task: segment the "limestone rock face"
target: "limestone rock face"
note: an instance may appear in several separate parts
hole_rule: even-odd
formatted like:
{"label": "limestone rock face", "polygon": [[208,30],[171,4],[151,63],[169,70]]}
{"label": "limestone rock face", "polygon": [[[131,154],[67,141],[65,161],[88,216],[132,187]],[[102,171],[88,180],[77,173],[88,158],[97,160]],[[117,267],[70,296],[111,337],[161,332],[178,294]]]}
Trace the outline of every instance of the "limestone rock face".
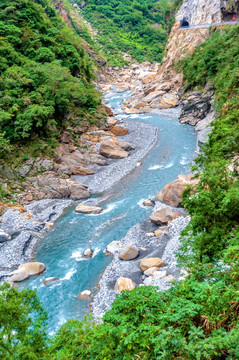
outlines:
{"label": "limestone rock face", "polygon": [[221,23],[221,0],[210,0],[212,1],[204,0],[184,0],[183,4],[180,9],[176,16],[176,21],[180,21],[184,20],[188,21],[190,25],[208,24],[215,23]]}
{"label": "limestone rock face", "polygon": [[[62,198],[70,198],[74,200],[77,200],[90,197],[90,192],[87,187],[87,186],[77,183],[71,179],[64,179],[57,177],[53,175],[40,175],[33,179],[35,187],[38,191],[37,195],[39,200],[46,199],[46,198],[50,199],[55,198],[57,199]],[[31,180],[31,178],[28,179]]]}
{"label": "limestone rock face", "polygon": [[167,225],[173,220],[181,216],[183,216],[181,213],[177,212],[175,212],[169,208],[163,208],[163,209],[158,211],[150,216],[150,220],[157,225]]}
{"label": "limestone rock face", "polygon": [[12,282],[19,282],[23,281],[27,279],[31,276],[35,276],[40,274],[44,272],[46,268],[44,264],[39,262],[32,262],[24,264],[23,264],[19,266],[19,268],[12,273],[14,275],[6,279]]}
{"label": "limestone rock face", "polygon": [[144,272],[148,269],[155,267],[157,268],[165,266],[165,265],[164,261],[160,258],[145,258],[140,261],[140,268],[142,272]]}
{"label": "limestone rock face", "polygon": [[188,123],[191,125],[197,125],[203,118],[204,120],[211,110],[212,106],[214,92],[209,88],[210,89],[205,88],[204,92],[195,91],[185,95],[182,100],[182,107],[183,105],[182,111],[180,117],[180,122],[183,123]]}
{"label": "limestone rock face", "polygon": [[102,212],[103,210],[103,208],[96,206],[88,206],[80,204],[76,207],[75,211],[76,213],[91,214],[98,214]]}
{"label": "limestone rock face", "polygon": [[105,157],[109,158],[118,159],[123,158],[127,158],[129,155],[129,153],[121,148],[117,143],[118,142],[114,142],[111,140],[107,140],[103,142],[102,142],[99,150],[100,154]]}
{"label": "limestone rock face", "polygon": [[115,286],[115,291],[119,291],[120,292],[126,290],[132,290],[137,287],[136,286],[135,281],[134,283],[131,279],[123,277],[121,277],[117,279]]}
{"label": "limestone rock face", "polygon": [[122,249],[120,253],[120,259],[126,261],[135,259],[139,254],[139,250],[136,246],[129,244]]}
{"label": "limestone rock face", "polygon": [[180,204],[182,200],[182,196],[183,192],[188,185],[195,185],[197,184],[199,180],[197,179],[192,179],[193,176],[189,175],[179,175],[176,180],[171,183],[167,184],[163,189],[163,190],[158,193],[155,198],[157,201],[161,201],[165,203],[174,207],[178,207]]}

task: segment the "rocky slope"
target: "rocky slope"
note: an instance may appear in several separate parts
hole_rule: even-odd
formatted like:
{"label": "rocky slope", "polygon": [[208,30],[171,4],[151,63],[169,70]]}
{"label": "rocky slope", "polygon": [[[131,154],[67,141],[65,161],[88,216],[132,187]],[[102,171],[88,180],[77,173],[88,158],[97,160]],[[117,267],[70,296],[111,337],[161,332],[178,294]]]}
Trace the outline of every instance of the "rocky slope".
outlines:
{"label": "rocky slope", "polygon": [[221,0],[214,0],[210,1],[206,0],[185,0],[179,11],[176,16],[176,21],[182,22],[187,21],[191,25],[217,23],[221,22]]}

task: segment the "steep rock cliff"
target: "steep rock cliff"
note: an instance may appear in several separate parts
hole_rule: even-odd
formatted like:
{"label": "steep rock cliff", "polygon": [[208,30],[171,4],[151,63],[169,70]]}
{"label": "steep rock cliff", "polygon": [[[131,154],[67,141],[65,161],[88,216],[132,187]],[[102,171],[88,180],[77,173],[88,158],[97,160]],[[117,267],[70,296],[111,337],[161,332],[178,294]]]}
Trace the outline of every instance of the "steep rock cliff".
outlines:
{"label": "steep rock cliff", "polygon": [[176,20],[181,22],[184,20],[188,21],[189,24],[192,25],[204,24],[217,23],[221,22],[221,0],[210,0],[212,1],[204,0],[185,0],[179,11],[176,16]]}

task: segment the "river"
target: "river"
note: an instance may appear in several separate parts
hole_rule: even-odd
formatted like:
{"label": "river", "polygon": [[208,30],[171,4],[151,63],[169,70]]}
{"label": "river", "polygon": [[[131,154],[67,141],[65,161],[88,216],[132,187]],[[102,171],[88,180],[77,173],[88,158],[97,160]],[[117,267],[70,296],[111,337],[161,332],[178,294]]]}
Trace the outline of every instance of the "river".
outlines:
{"label": "river", "polygon": [[[103,271],[112,258],[104,253],[107,244],[113,241],[122,239],[130,228],[150,215],[152,209],[142,206],[143,200],[151,198],[168,183],[174,180],[178,174],[185,174],[189,172],[189,166],[194,156],[196,148],[196,134],[193,127],[180,124],[177,118],[168,117],[164,115],[149,114],[145,115],[133,115],[128,117],[127,121],[140,121],[159,127],[159,139],[155,147],[142,162],[142,166],[138,167],[111,189],[112,196],[102,204],[104,211],[99,215],[83,215],[74,213],[75,205],[67,210],[64,215],[55,224],[53,229],[37,246],[35,260],[45,263],[47,269],[45,273],[38,277],[31,278],[19,286],[37,289],[38,295],[49,315],[49,332],[52,333],[66,321],[72,318],[82,319],[89,311],[89,302],[76,299],[83,290],[88,289],[95,293],[97,284]],[[130,94],[122,94],[112,93],[107,96],[108,104],[116,111],[120,108],[122,98]],[[53,276],[61,279],[45,287],[42,283],[42,279]],[[82,253],[88,248],[94,249],[94,256],[90,259],[81,258]],[[123,115],[118,115],[123,119]]]}

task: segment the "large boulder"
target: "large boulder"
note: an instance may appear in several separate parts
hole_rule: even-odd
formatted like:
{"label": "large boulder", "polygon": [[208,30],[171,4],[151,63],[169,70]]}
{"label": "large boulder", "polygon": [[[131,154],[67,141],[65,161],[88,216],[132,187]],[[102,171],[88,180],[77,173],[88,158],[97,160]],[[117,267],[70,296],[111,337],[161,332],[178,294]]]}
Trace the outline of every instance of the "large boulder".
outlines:
{"label": "large boulder", "polygon": [[126,261],[135,259],[139,254],[139,249],[135,246],[131,244],[127,245],[120,251],[120,259]]}
{"label": "large boulder", "polygon": [[120,136],[127,135],[128,133],[128,129],[123,125],[115,125],[111,127],[110,130],[112,134],[116,136]]}
{"label": "large boulder", "polygon": [[12,273],[12,277],[11,275],[7,280],[11,282],[19,282],[23,281],[27,279],[31,276],[34,276],[39,275],[44,272],[46,268],[44,264],[39,262],[31,262],[29,263],[23,264],[19,266],[19,268]]}
{"label": "large boulder", "polygon": [[75,211],[76,213],[91,214],[100,214],[103,210],[103,208],[96,206],[88,206],[80,204],[76,207]]}
{"label": "large boulder", "polygon": [[155,267],[159,268],[160,267],[164,267],[165,265],[164,261],[160,258],[145,258],[140,261],[140,268],[142,272],[144,272],[148,269],[154,267],[155,269]]}
{"label": "large boulder", "polygon": [[178,212],[174,212],[172,209],[168,208],[164,208],[160,210],[151,215],[150,218],[151,222],[154,223],[159,226],[162,225],[167,225],[173,220],[181,216],[183,216],[182,214]]}
{"label": "large boulder", "polygon": [[193,179],[193,175],[179,175],[176,180],[168,184],[157,194],[155,199],[158,201],[161,201],[165,203],[174,207],[177,207],[181,205],[183,191],[185,190],[188,185],[195,185],[197,184],[199,180],[197,179]]}
{"label": "large boulder", "polygon": [[120,292],[126,290],[132,290],[137,287],[136,286],[135,282],[128,278],[121,277],[117,279],[115,286],[115,291],[119,291]]}
{"label": "large boulder", "polygon": [[121,148],[117,143],[112,140],[107,140],[102,142],[100,147],[99,151],[101,155],[107,158],[111,158],[115,159],[126,158],[129,156],[129,153]]}

